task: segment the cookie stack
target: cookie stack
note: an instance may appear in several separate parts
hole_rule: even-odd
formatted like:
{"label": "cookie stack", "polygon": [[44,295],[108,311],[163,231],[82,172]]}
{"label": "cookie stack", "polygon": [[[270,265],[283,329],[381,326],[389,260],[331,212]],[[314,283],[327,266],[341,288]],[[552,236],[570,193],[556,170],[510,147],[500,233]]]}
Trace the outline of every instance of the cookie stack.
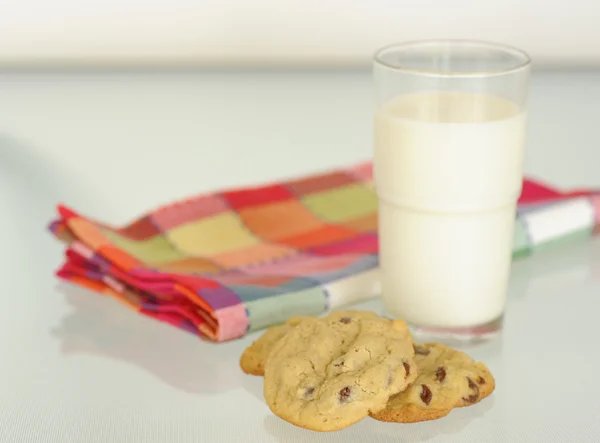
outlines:
{"label": "cookie stack", "polygon": [[295,425],[317,431],[333,431],[345,428],[369,415],[380,421],[407,423],[436,419],[447,415],[453,408],[473,405],[493,392],[495,385],[494,378],[484,364],[473,361],[468,355],[440,344],[418,344],[413,342],[409,331],[404,321],[388,319],[366,311],[344,311],[333,313],[325,317],[293,317],[284,324],[269,329],[243,353],[239,364],[245,373],[264,376],[264,395],[267,404],[274,414]]}

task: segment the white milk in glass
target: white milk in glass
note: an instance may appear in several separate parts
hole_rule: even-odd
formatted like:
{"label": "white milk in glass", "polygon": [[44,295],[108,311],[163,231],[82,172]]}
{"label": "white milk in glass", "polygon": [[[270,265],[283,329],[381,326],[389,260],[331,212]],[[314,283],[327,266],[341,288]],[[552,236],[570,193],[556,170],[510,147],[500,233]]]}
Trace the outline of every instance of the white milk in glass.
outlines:
{"label": "white milk in glass", "polygon": [[521,190],[525,124],[525,115],[515,103],[496,96],[461,92],[424,92],[398,96],[383,105],[376,115],[374,171],[376,187],[379,198],[380,257],[384,303],[391,314],[419,326],[458,328],[483,325],[502,316],[506,299],[512,251],[516,203]]}

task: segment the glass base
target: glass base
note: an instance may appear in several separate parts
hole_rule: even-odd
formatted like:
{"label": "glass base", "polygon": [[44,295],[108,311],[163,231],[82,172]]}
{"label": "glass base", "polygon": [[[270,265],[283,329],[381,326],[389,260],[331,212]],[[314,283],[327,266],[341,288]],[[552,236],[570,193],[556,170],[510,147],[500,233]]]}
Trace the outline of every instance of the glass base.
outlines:
{"label": "glass base", "polygon": [[469,345],[488,341],[498,336],[502,330],[503,316],[501,316],[496,319],[485,324],[471,327],[444,328],[440,327],[424,326],[415,325],[407,322],[415,341],[423,343],[433,342],[437,342],[452,346]]}

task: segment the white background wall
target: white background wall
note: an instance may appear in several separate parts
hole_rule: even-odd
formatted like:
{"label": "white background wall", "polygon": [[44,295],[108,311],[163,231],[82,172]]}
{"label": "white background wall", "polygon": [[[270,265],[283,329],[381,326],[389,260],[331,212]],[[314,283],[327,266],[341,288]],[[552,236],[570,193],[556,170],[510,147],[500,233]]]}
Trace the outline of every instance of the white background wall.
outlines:
{"label": "white background wall", "polygon": [[0,0],[0,64],[10,65],[45,64],[285,64],[367,64],[374,48],[394,41],[436,37],[473,38],[499,41],[519,46],[529,51],[538,63],[600,64],[600,2],[596,0],[264,0]]}

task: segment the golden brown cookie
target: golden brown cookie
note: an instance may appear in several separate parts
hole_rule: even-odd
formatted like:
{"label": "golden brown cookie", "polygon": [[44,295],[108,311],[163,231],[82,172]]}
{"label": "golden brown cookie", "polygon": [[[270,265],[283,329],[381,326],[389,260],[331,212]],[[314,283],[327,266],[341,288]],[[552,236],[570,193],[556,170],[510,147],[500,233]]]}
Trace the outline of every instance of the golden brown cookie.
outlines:
{"label": "golden brown cookie", "polygon": [[297,316],[289,319],[283,324],[270,328],[249,347],[244,351],[240,359],[240,367],[245,373],[260,376],[264,375],[264,365],[268,355],[275,343],[302,320],[308,317]]}
{"label": "golden brown cookie", "polygon": [[305,318],[276,341],[266,360],[264,368],[264,395],[267,404],[274,414],[295,425],[317,431],[332,431],[342,429],[362,419],[370,413],[377,413],[385,407],[390,396],[406,389],[416,379],[417,369],[413,359],[414,351],[409,330],[404,322],[386,319],[369,312],[355,311],[333,312],[325,318]]}
{"label": "golden brown cookie", "polygon": [[381,421],[408,423],[432,420],[445,416],[455,407],[469,406],[478,402],[492,393],[495,387],[495,380],[486,366],[482,363],[476,362],[463,352],[455,350],[441,344],[427,344],[425,345],[415,345],[415,361],[418,367],[419,375],[413,384],[405,391],[390,398],[385,409],[370,415],[374,418]]}

